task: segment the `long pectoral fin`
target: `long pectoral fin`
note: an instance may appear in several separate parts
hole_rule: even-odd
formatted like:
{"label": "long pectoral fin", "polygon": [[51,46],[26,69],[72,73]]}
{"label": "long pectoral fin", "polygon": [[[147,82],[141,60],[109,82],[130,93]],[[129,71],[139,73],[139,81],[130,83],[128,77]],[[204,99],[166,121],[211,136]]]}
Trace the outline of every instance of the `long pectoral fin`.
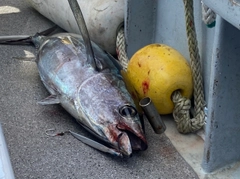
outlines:
{"label": "long pectoral fin", "polygon": [[60,103],[60,101],[57,95],[51,95],[46,98],[42,100],[37,102],[37,104],[43,105],[58,104]]}
{"label": "long pectoral fin", "polygon": [[22,61],[32,62],[36,62],[36,57],[12,57],[12,59]]}
{"label": "long pectoral fin", "polygon": [[111,148],[107,147],[106,146],[95,141],[85,137],[79,134],[75,133],[71,131],[68,132],[72,133],[70,134],[82,142],[90,146],[103,152],[108,153],[113,155],[122,157],[122,154]]}
{"label": "long pectoral fin", "polygon": [[107,55],[114,65],[119,71],[120,74],[123,69],[122,65],[120,64],[118,60],[113,57],[110,53],[106,52]]}

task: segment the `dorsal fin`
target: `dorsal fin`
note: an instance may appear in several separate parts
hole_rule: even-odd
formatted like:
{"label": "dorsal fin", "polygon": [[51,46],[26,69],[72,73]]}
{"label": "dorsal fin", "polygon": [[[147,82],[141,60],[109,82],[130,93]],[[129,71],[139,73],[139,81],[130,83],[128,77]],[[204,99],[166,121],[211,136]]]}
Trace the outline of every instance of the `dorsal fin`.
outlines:
{"label": "dorsal fin", "polygon": [[78,4],[77,0],[68,0],[70,6],[72,11],[75,18],[80,31],[84,42],[86,47],[86,51],[87,57],[88,62],[97,70],[100,71],[102,66],[100,61],[96,62],[96,58],[95,58],[92,46],[89,35],[84,18],[81,10],[79,5]]}

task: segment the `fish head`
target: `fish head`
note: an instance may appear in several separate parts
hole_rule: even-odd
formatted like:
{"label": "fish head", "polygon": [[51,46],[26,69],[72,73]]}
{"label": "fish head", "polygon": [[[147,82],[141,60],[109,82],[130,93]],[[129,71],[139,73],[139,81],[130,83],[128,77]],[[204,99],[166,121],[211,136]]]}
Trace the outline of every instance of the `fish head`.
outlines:
{"label": "fish head", "polygon": [[125,156],[131,156],[133,150],[147,150],[147,142],[143,130],[139,115],[135,107],[135,105],[130,95],[126,89],[125,85],[122,79],[110,73],[99,73],[84,82],[84,83],[79,90],[79,104],[80,104],[84,120],[82,120],[89,129],[96,134],[96,136],[108,143],[108,144],[121,153]]}
{"label": "fish head", "polygon": [[113,108],[109,106],[112,110],[113,111],[111,115],[114,120],[112,120],[117,122],[110,124],[104,129],[104,133],[107,138],[112,144],[116,144],[115,147],[117,150],[125,156],[129,157],[131,156],[133,151],[143,151],[147,149],[147,142],[143,131],[141,121],[140,123],[140,118],[135,108],[135,106],[129,104],[125,104],[118,107],[118,111],[117,108],[113,109]]}
{"label": "fish head", "polygon": [[[108,123],[102,127],[102,131],[108,142],[118,151],[124,156],[130,157],[132,155],[133,151],[143,151],[147,149],[147,142],[142,128],[142,124],[141,124],[139,115],[136,110],[134,105],[129,104],[125,104],[117,107],[117,106],[113,105],[113,101],[111,101],[108,107],[106,103],[106,106],[104,106],[110,110],[107,115],[106,113],[105,116],[105,120],[106,119],[113,122]],[[100,116],[99,114],[99,118],[103,118],[102,117],[101,115],[105,112],[103,110]]]}

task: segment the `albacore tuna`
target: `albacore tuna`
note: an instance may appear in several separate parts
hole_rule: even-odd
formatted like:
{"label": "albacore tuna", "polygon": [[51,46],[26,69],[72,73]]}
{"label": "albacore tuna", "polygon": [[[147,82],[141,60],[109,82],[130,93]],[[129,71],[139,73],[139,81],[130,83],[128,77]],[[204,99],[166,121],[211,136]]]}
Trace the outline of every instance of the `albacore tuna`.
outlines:
{"label": "albacore tuna", "polygon": [[[119,155],[130,156],[133,150],[145,150],[147,146],[146,138],[143,132],[139,116],[135,108],[133,100],[127,90],[120,74],[120,69],[114,58],[90,41],[86,35],[86,31],[82,30],[82,35],[67,33],[61,33],[48,37],[37,34],[30,39],[39,49],[36,60],[40,76],[43,83],[51,95],[38,103],[45,105],[52,104],[60,104],[86,129],[106,143],[111,151],[110,153]],[[100,150],[105,146],[90,140],[86,144],[92,143],[89,145]],[[0,43],[13,43],[14,41],[5,40]],[[80,25],[86,28],[85,24]]]}
{"label": "albacore tuna", "polygon": [[112,57],[100,49],[97,45],[93,44],[93,48],[95,57],[98,61],[97,66],[101,66],[101,70],[97,70],[88,62],[87,58],[86,49],[81,36],[73,34],[62,33],[64,34],[57,34],[41,42],[41,40],[46,37],[38,36],[32,39],[37,43],[41,43],[37,58],[37,63],[41,79],[48,90],[52,95],[39,103],[44,104],[55,104],[60,103],[71,115],[75,117],[78,122],[98,136],[112,145],[116,150],[125,155],[130,155],[132,150],[144,150],[147,146],[138,114],[136,113],[132,99],[126,88],[118,69],[112,61]]}

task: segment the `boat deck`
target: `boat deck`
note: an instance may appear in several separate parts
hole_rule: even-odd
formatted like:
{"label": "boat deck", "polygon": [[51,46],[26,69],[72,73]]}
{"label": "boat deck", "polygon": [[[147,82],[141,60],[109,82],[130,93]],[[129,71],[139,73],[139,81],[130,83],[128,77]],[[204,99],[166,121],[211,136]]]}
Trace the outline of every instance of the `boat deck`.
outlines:
{"label": "boat deck", "polygon": [[[126,159],[116,158],[98,151],[82,143],[70,135],[51,137],[47,136],[45,132],[48,129],[55,128],[57,132],[69,130],[91,137],[63,108],[58,105],[41,106],[36,104],[37,101],[45,98],[48,94],[39,77],[36,64],[32,62],[23,61],[22,58],[34,58],[36,54],[36,49],[31,46],[14,46],[0,45],[0,94],[1,106],[0,111],[1,115],[0,122],[2,126],[15,178],[23,179],[24,178],[116,178],[170,178],[168,179],[176,178],[180,179],[191,178],[202,178],[201,169],[201,158],[203,150],[203,142],[200,137],[192,134],[187,136],[179,134],[174,126],[173,119],[169,116],[164,117],[167,127],[165,134],[159,135],[155,134],[146,120],[146,135],[149,145],[148,151],[134,153],[132,158]],[[0,35],[33,35],[54,25],[28,5],[26,1],[10,0],[2,0],[0,3]],[[178,150],[173,146],[172,142],[179,146]],[[180,144],[185,141],[190,141],[184,145]],[[9,179],[6,173],[5,178]]]}

